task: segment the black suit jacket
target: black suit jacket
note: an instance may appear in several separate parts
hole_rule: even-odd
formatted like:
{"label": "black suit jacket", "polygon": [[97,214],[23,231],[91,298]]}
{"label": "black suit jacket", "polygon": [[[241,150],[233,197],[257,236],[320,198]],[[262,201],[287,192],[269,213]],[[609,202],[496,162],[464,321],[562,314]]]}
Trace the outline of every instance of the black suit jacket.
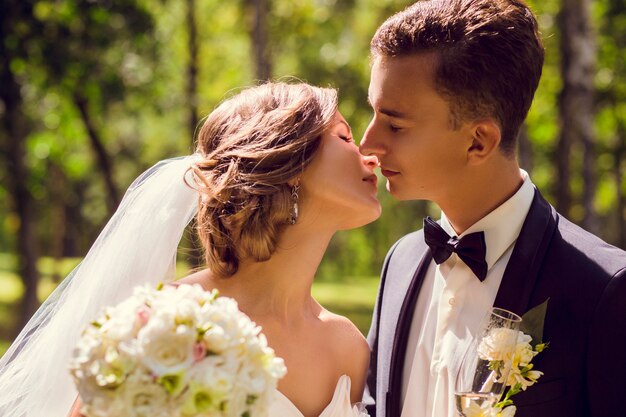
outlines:
{"label": "black suit jacket", "polygon": [[[626,409],[622,399],[626,400],[626,252],[606,243],[563,218],[537,191],[505,271],[494,305],[521,314],[550,298],[545,320],[544,339],[550,347],[532,360],[536,369],[544,372],[538,383],[513,398],[517,409],[516,417],[625,417]],[[405,236],[392,247],[385,261],[371,329],[368,338],[372,351],[368,387],[377,404],[369,410],[373,417],[400,417],[402,375],[410,326],[418,294],[431,258],[430,251],[424,242],[422,230]]]}

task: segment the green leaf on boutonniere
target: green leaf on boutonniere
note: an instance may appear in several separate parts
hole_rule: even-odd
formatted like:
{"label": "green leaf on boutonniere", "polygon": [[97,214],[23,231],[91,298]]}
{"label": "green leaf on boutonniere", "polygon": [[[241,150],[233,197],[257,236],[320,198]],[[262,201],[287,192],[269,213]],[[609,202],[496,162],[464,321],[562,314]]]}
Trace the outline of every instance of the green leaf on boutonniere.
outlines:
{"label": "green leaf on boutonniere", "polygon": [[520,328],[521,331],[532,337],[532,345],[535,346],[543,343],[543,336],[544,324],[549,298],[546,301],[536,306],[527,312],[522,317],[522,322]]}

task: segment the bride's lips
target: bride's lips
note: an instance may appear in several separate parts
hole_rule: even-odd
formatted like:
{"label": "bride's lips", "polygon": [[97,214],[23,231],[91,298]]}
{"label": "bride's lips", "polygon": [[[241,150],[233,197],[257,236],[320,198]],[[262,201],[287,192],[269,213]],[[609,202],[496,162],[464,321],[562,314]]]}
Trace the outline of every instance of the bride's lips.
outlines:
{"label": "bride's lips", "polygon": [[364,178],[363,177],[363,181],[368,182],[376,186],[377,184],[377,178],[375,174],[370,174],[372,175],[369,175]]}
{"label": "bride's lips", "polygon": [[390,178],[399,174],[399,172],[390,170],[389,169],[381,168],[381,174],[387,178]]}

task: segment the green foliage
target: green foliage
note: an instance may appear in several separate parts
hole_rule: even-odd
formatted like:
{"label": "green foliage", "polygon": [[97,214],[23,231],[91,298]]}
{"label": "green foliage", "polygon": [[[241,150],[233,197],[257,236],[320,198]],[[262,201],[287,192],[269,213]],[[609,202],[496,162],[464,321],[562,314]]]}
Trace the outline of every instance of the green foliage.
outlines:
{"label": "green foliage", "polygon": [[[353,275],[345,278],[340,282],[336,281],[318,281],[314,283],[313,293],[317,300],[324,306],[335,313],[344,315],[353,321],[365,336],[369,328],[374,303],[378,287],[378,276],[357,276]],[[15,256],[7,253],[0,253],[0,357],[8,347],[13,336],[12,332],[18,318],[18,305],[24,289],[19,277],[13,271],[16,264]],[[55,277],[58,273],[64,276],[68,273],[80,262],[80,258],[65,258],[57,260],[47,257],[39,259],[38,266],[39,270],[43,277],[39,285],[39,299],[41,303],[54,289],[59,282]],[[189,266],[184,262],[179,262],[177,266],[177,278],[188,274]]]}
{"label": "green foliage", "polygon": [[314,282],[313,289],[313,295],[324,307],[333,312],[348,317],[359,329],[366,336],[371,322],[373,308],[377,293],[379,280],[377,276],[351,276],[345,278],[341,281],[320,281]]}
{"label": "green foliage", "polygon": [[543,334],[545,318],[549,299],[527,311],[522,317],[522,322],[520,328],[521,331],[531,337],[533,346],[543,343]]}
{"label": "green foliage", "polygon": [[[189,53],[188,49],[187,2],[180,0],[127,0],[105,1],[65,0],[5,0],[1,10],[18,9],[12,30],[1,42],[14,54],[9,64],[20,84],[30,132],[26,141],[28,177],[22,179],[36,199],[37,232],[43,255],[55,258],[84,255],[111,213],[106,203],[106,191],[90,142],[84,119],[76,104],[78,99],[85,100],[94,125],[112,159],[115,186],[123,191],[140,172],[161,159],[193,152],[187,86]],[[340,94],[340,109],[351,125],[356,139],[362,137],[372,115],[366,99],[369,80],[369,40],[382,20],[413,2],[409,0],[271,0],[269,19],[269,48],[274,78],[295,77],[317,85],[338,87]],[[600,0],[593,3],[593,22],[597,35],[597,116],[595,121],[597,150],[595,208],[600,218],[600,235],[611,243],[626,247],[626,213],[618,211],[626,193],[623,159],[626,154],[626,6],[622,0]],[[204,0],[195,2],[199,49],[197,103],[201,117],[209,113],[226,96],[256,82],[250,34],[251,17],[245,8],[247,1]],[[359,230],[340,232],[334,239],[318,273],[324,284],[358,275],[377,276],[388,248],[401,236],[420,227],[423,215],[439,216],[438,208],[423,202],[396,202],[383,188],[384,179],[380,177],[383,215],[378,221]],[[557,16],[562,2],[529,0],[537,14],[547,51],[543,77],[526,123],[532,149],[532,166],[527,166],[534,181],[549,199],[553,199],[556,173],[556,150],[560,128],[558,120],[558,97],[560,84]],[[20,220],[9,192],[7,167],[0,164],[0,246],[3,252],[16,253],[16,236]],[[581,147],[574,147],[572,187],[577,208],[572,213],[576,222],[582,217],[580,202],[582,189]],[[6,262],[1,254],[2,274],[14,274],[13,256]],[[0,151],[5,139],[0,131]],[[0,118],[6,114],[0,102]]]}

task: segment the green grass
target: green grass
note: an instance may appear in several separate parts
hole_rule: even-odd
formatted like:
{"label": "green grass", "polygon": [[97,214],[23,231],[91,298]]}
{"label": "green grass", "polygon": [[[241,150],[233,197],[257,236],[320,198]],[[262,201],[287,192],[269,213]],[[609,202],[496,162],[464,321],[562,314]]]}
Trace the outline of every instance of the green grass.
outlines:
{"label": "green grass", "polygon": [[[348,277],[338,281],[331,281],[327,280],[315,282],[313,286],[313,295],[323,306],[334,313],[345,316],[354,322],[365,336],[368,331],[378,286],[378,277]],[[13,272],[14,264],[13,258],[6,254],[0,254],[0,356],[5,352],[9,345],[19,319],[19,304],[24,291],[24,287],[17,274]],[[42,258],[38,264],[41,275],[38,291],[38,297],[41,302],[52,292],[58,283],[56,277],[67,275],[81,260],[76,258],[66,259],[56,262],[50,258]],[[177,277],[183,276],[187,270],[186,264],[182,263],[178,265]]]}
{"label": "green grass", "polygon": [[[24,292],[24,286],[17,273],[15,272],[16,266],[15,256],[4,253],[0,253],[0,354],[4,353],[8,347],[17,327],[20,316],[20,302]],[[46,299],[58,284],[60,279],[70,273],[73,268],[80,262],[80,258],[66,258],[56,261],[52,258],[48,257],[42,257],[39,261],[37,266],[40,274],[40,281],[38,286],[37,295],[40,302]]]}
{"label": "green grass", "polygon": [[315,282],[313,286],[313,295],[323,306],[332,312],[338,314],[345,316],[355,323],[361,332],[366,336],[369,329],[379,281],[378,277],[353,277],[345,280],[332,282],[327,281],[319,282]]}

